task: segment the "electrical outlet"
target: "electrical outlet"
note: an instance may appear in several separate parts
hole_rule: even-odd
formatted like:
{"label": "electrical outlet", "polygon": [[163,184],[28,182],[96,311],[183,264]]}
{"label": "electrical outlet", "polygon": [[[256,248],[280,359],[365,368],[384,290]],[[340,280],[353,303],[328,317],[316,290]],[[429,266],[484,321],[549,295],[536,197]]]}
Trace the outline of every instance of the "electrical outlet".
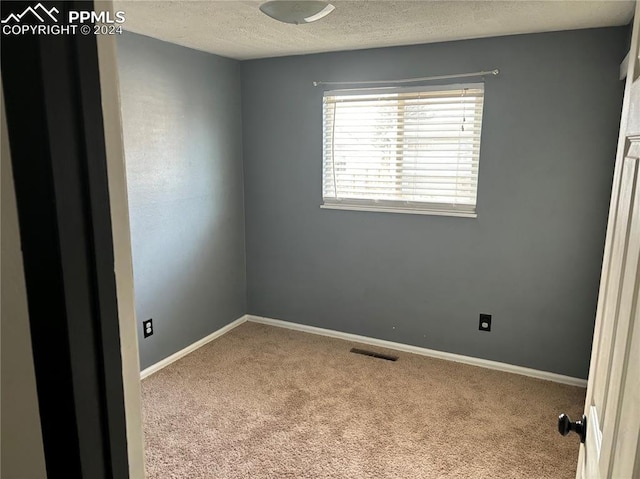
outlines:
{"label": "electrical outlet", "polygon": [[491,331],[491,324],[492,316],[488,314],[484,314],[482,312],[479,316],[479,330],[482,331],[487,331],[487,332]]}
{"label": "electrical outlet", "polygon": [[152,335],[153,335],[153,326],[152,319],[148,319],[148,320],[142,322],[143,328],[143,337],[146,338]]}

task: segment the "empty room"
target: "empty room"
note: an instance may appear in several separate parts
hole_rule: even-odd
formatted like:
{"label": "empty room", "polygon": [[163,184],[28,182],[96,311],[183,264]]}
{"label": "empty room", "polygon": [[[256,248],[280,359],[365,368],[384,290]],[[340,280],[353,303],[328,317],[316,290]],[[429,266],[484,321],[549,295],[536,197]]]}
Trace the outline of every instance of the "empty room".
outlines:
{"label": "empty room", "polygon": [[[109,233],[117,300],[118,391],[103,389],[122,406],[120,426],[107,413],[112,458],[121,450],[122,468],[133,478],[531,478],[630,479],[640,477],[640,322],[636,303],[640,286],[640,174],[640,29],[636,1],[119,1],[94,3],[106,31],[96,31],[95,66],[103,123]],[[29,237],[19,123],[9,88],[17,84],[3,65],[8,136],[3,115],[3,159],[11,153],[23,245]],[[30,269],[25,268],[32,341],[41,417],[46,419],[44,374]],[[42,419],[43,462],[52,478],[46,420]],[[5,165],[3,161],[3,232],[5,211]]]}
{"label": "empty room", "polygon": [[[583,411],[624,88],[619,68],[629,48],[632,7],[629,3],[334,2],[335,10],[310,24],[289,24],[270,17],[255,2],[115,3],[115,9],[127,12],[126,33],[117,38],[117,47],[142,381],[142,399],[147,475],[154,477],[574,477],[580,441],[576,434],[564,438],[556,431],[559,413],[578,421]],[[302,5],[280,12],[275,4],[273,14],[311,16]]]}

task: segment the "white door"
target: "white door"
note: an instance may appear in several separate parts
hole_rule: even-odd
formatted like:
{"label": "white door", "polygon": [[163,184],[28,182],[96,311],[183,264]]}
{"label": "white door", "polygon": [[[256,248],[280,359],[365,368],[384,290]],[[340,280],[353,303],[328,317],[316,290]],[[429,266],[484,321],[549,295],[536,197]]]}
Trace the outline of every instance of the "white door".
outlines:
{"label": "white door", "polygon": [[[617,154],[602,271],[593,346],[584,415],[586,424],[571,424],[572,430],[584,431],[584,443],[580,448],[576,478],[581,479],[625,479],[640,478],[640,306],[640,171],[640,62],[639,55],[640,3],[637,3],[629,55],[620,134]],[[570,425],[561,416],[560,429]]]}

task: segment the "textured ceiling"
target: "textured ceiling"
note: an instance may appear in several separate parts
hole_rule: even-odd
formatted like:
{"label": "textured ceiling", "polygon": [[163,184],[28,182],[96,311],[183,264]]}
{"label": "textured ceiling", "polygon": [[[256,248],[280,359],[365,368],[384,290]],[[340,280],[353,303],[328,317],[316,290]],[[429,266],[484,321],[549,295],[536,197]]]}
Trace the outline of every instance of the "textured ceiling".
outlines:
{"label": "textured ceiling", "polygon": [[303,25],[282,24],[259,12],[260,1],[114,1],[115,9],[126,11],[125,29],[181,45],[237,59],[246,59],[389,46],[415,44],[503,35],[623,25],[628,23],[632,16],[634,2],[612,0],[590,1],[557,0],[535,1],[524,0],[508,1],[477,0],[473,1],[426,0],[420,1],[332,1],[336,8],[330,15],[315,23]]}

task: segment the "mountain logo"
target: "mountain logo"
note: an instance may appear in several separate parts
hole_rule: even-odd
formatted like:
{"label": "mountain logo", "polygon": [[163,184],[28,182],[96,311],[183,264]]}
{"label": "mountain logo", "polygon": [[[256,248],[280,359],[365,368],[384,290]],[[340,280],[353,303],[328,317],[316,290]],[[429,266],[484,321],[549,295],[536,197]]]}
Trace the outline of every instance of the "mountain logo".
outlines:
{"label": "mountain logo", "polygon": [[17,23],[21,23],[24,17],[29,14],[43,24],[46,20],[50,19],[57,23],[58,19],[53,15],[59,13],[59,10],[55,7],[48,9],[39,3],[34,7],[28,6],[22,13],[18,14],[12,13],[0,21],[3,25],[12,22]]}

